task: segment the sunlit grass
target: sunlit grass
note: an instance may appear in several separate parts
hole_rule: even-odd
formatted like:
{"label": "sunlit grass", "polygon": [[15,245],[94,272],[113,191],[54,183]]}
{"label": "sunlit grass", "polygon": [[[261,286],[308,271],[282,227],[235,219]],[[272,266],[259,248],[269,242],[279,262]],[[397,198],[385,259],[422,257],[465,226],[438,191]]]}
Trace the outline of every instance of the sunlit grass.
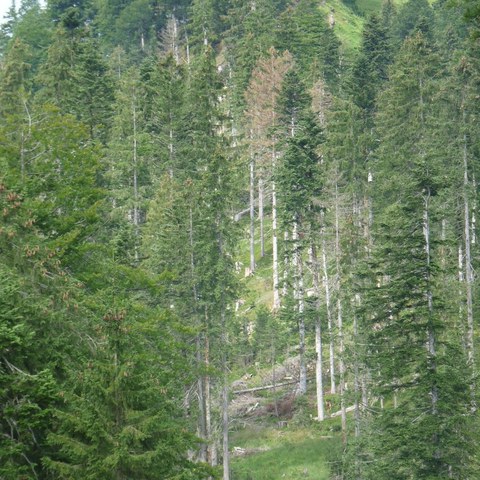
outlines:
{"label": "sunlit grass", "polygon": [[349,8],[343,4],[340,0],[328,0],[320,9],[328,16],[332,9],[334,10],[335,25],[334,29],[340,40],[346,53],[359,48],[361,35],[364,19],[355,13]]}
{"label": "sunlit grass", "polygon": [[327,480],[331,472],[330,463],[337,458],[341,442],[337,436],[322,436],[314,429],[308,428],[292,429],[288,427],[284,429],[262,428],[243,430],[233,435],[232,444],[247,449],[259,449],[258,453],[249,454],[243,457],[234,458],[232,462],[232,480],[287,480],[306,479]]}

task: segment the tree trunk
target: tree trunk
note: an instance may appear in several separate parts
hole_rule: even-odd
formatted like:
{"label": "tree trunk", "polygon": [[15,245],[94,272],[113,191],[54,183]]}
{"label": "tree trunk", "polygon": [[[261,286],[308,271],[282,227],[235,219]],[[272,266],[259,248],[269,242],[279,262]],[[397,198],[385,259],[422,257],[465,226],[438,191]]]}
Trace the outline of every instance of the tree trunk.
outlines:
{"label": "tree trunk", "polygon": [[341,252],[340,248],[339,211],[339,205],[338,184],[336,180],[335,185],[335,253],[336,275],[337,301],[337,325],[339,345],[339,352],[338,356],[339,362],[339,371],[340,381],[339,385],[340,391],[341,413],[342,435],[343,443],[346,443],[346,416],[345,393],[345,375],[344,352],[343,321],[343,315],[341,297],[341,281],[340,260]]}
{"label": "tree trunk", "polygon": [[294,224],[293,231],[295,282],[295,297],[297,305],[299,336],[299,352],[300,356],[299,377],[299,394],[304,395],[307,390],[307,372],[305,354],[305,325],[304,312],[305,308],[304,293],[303,265],[302,250],[300,246],[298,235],[298,220],[296,220]]}
{"label": "tree trunk", "polygon": [[261,250],[260,254],[262,259],[265,255],[265,248],[264,225],[264,188],[263,179],[260,175],[258,182],[259,207],[260,232],[260,246]]}
{"label": "tree trunk", "polygon": [[[277,211],[277,202],[275,181],[272,179],[272,250],[273,258],[272,262],[273,270],[273,311],[277,313],[280,307],[279,276],[278,253]],[[272,155],[272,168],[275,172],[276,156],[275,148],[273,148]]]}
{"label": "tree trunk", "polygon": [[[425,241],[425,245],[427,269],[427,290],[426,294],[427,298],[429,317],[427,336],[428,364],[433,373],[436,371],[436,341],[433,323],[433,296],[431,290],[430,279],[431,257],[429,212],[430,192],[428,188],[424,200],[423,225],[423,232]],[[432,384],[430,393],[431,397],[432,414],[435,415],[438,413],[437,403],[438,405],[438,390],[436,385]]]}
{"label": "tree trunk", "polygon": [[133,198],[134,201],[133,210],[134,238],[134,252],[135,262],[137,263],[139,259],[139,254],[138,250],[139,246],[139,225],[140,221],[139,214],[139,204],[138,177],[138,167],[137,144],[137,128],[136,105],[136,99],[134,94],[132,106],[133,134]]}
{"label": "tree trunk", "polygon": [[[199,438],[204,441],[200,444],[199,460],[207,463],[207,432],[206,413],[205,390],[205,385],[203,373],[199,373],[197,384],[198,410],[199,414],[198,424]],[[198,294],[195,279],[195,262],[194,251],[193,228],[193,212],[191,207],[189,210],[189,233],[190,255],[190,263],[194,311],[196,311],[198,304]],[[201,371],[204,364],[202,353],[203,349],[201,332],[198,332],[195,340],[196,348],[196,356],[197,368]],[[195,316],[198,323],[198,311]]]}
{"label": "tree trunk", "polygon": [[228,380],[227,357],[227,342],[226,309],[222,298],[221,312],[222,360],[223,380],[222,391],[222,442],[223,464],[223,480],[229,480],[230,478],[229,438],[229,427],[228,404]]}
{"label": "tree trunk", "polygon": [[172,14],[173,28],[173,44],[172,46],[173,54],[175,61],[176,65],[180,65],[179,47],[178,22],[175,16],[173,15]]}
{"label": "tree trunk", "polygon": [[272,369],[272,385],[274,400],[275,417],[279,417],[278,406],[277,390],[276,369],[276,356],[275,339],[275,335],[272,329],[271,336],[271,343],[272,355],[271,359]]}
{"label": "tree trunk", "polygon": [[313,282],[314,294],[316,298],[315,305],[316,316],[315,319],[315,337],[316,359],[316,383],[317,417],[319,421],[325,420],[324,403],[323,380],[323,365],[322,360],[323,354],[322,335],[321,318],[319,314],[320,284],[320,277],[318,267],[318,261],[316,251],[316,246],[312,240],[309,252],[311,266],[313,275]]}
{"label": "tree trunk", "polygon": [[331,385],[330,390],[331,394],[336,394],[335,367],[334,339],[331,303],[330,288],[328,270],[327,255],[325,233],[325,228],[323,224],[321,229],[322,243],[322,252],[323,274],[323,281],[325,293],[325,298],[327,314],[327,325],[329,337],[329,355],[330,377],[330,383]]}
{"label": "tree trunk", "polygon": [[229,445],[229,428],[228,405],[228,380],[226,377],[226,370],[224,376],[222,392],[222,436],[223,440],[222,444],[223,456],[223,480],[230,480],[230,468]]}
{"label": "tree trunk", "polygon": [[[286,297],[288,293],[288,288],[289,266],[289,257],[287,249],[285,249],[284,254],[284,266],[283,275],[282,292],[282,297]],[[289,237],[289,232],[285,230],[284,235],[284,245],[288,245]]]}
{"label": "tree trunk", "polygon": [[354,376],[354,408],[355,430],[355,437],[360,437],[360,385],[360,381],[359,356],[357,351],[358,345],[358,320],[356,315],[354,315]]}
{"label": "tree trunk", "polygon": [[[227,358],[228,338],[226,318],[225,289],[227,285],[221,284],[222,289],[220,303],[220,307],[221,349],[222,388],[221,411],[222,409],[222,453],[223,475],[223,480],[230,480],[230,474],[229,439],[228,392],[228,377]],[[224,255],[223,240],[220,227],[220,222],[217,223],[218,233],[218,239],[219,255],[221,259]]]}
{"label": "tree trunk", "polygon": [[[472,290],[474,279],[472,264],[470,226],[470,212],[468,191],[469,189],[468,166],[468,161],[467,138],[465,133],[463,136],[463,164],[464,172],[463,191],[464,213],[464,237],[465,259],[465,274],[466,296],[467,318],[467,356],[469,365],[473,370],[474,375],[475,373],[474,327],[473,310],[473,299]],[[463,121],[465,125],[465,112],[463,112]]]}
{"label": "tree trunk", "polygon": [[[197,381],[197,391],[199,415],[198,422],[198,426],[199,438],[203,440],[200,444],[199,460],[203,462],[207,462],[207,436],[205,398],[204,393],[205,391],[204,378],[202,374],[200,374]],[[196,355],[197,365],[200,369],[203,364],[202,353],[202,343],[200,335],[197,335],[196,340]]]}
{"label": "tree trunk", "polygon": [[250,211],[250,272],[253,273],[255,269],[255,237],[254,233],[255,225],[255,210],[254,206],[255,198],[255,167],[253,154],[250,161]]}

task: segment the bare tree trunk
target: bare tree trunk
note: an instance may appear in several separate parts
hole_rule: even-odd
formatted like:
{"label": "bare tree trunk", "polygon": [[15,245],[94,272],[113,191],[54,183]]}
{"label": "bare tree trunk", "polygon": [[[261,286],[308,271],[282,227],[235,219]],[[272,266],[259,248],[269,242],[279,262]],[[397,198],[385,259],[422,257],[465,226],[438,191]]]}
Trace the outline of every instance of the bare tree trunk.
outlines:
{"label": "bare tree trunk", "polygon": [[25,136],[23,128],[22,127],[21,136],[20,157],[20,168],[22,182],[24,180],[25,176]]}
{"label": "bare tree trunk", "polygon": [[173,14],[172,18],[173,22],[173,39],[172,50],[176,65],[180,64],[179,48],[178,27],[178,22],[175,16]]}
{"label": "bare tree trunk", "polygon": [[341,419],[342,435],[343,443],[346,443],[346,415],[345,392],[345,375],[344,352],[343,324],[343,316],[341,299],[339,297],[337,300],[337,321],[339,344],[339,377],[340,375],[339,389],[341,408]]}
{"label": "bare tree trunk", "polygon": [[327,325],[329,337],[329,356],[330,378],[330,385],[331,383],[330,391],[332,394],[336,394],[335,367],[334,338],[331,305],[331,301],[329,280],[325,233],[325,228],[323,224],[321,229],[322,243],[322,252],[323,274],[323,281],[325,292],[325,296],[327,315]]}
{"label": "bare tree trunk", "polygon": [[[475,331],[473,313],[473,294],[474,274],[472,264],[471,247],[472,241],[470,232],[475,230],[471,230],[470,219],[469,190],[468,165],[468,161],[467,138],[465,133],[463,136],[463,163],[464,173],[463,190],[464,212],[464,236],[465,258],[465,275],[466,297],[467,319],[467,333],[466,344],[468,365],[472,370],[474,379],[476,374],[475,361],[475,344],[474,346]],[[474,413],[477,409],[476,396],[476,383],[473,379],[470,386],[471,392],[471,409]],[[463,121],[465,125],[465,110],[463,113]]]}
{"label": "bare tree trunk", "polygon": [[134,94],[132,106],[133,134],[133,187],[134,201],[133,212],[134,234],[134,250],[135,262],[138,262],[139,258],[139,254],[138,250],[139,244],[139,226],[140,222],[139,207],[138,174],[138,165],[137,142],[137,126],[136,103],[136,98]]}
{"label": "bare tree trunk", "polygon": [[343,321],[343,315],[341,297],[341,289],[340,282],[341,278],[340,265],[340,260],[341,252],[340,248],[339,211],[339,205],[338,184],[336,179],[335,184],[335,253],[336,275],[337,301],[337,325],[339,345],[339,352],[338,356],[339,362],[339,370],[340,382],[339,386],[340,390],[341,413],[342,435],[343,443],[346,443],[346,416],[345,393],[345,375],[344,352]]}
{"label": "bare tree trunk", "polygon": [[226,315],[224,302],[222,298],[221,322],[222,336],[222,368],[223,372],[222,399],[222,442],[223,464],[223,480],[230,480],[230,468],[229,445],[229,427],[228,404],[228,380],[227,357],[227,338]]}
{"label": "bare tree trunk", "polygon": [[188,32],[187,28],[184,28],[185,37],[186,51],[186,58],[187,66],[190,66],[191,62],[190,53],[190,48],[189,41]]}
{"label": "bare tree trunk", "polygon": [[255,166],[253,154],[250,161],[250,226],[250,270],[252,274],[255,269],[255,237],[254,233],[255,225],[255,210],[254,206],[255,198]]}
{"label": "bare tree trunk", "polygon": [[360,437],[360,401],[359,403],[360,395],[360,379],[359,362],[357,350],[358,340],[358,320],[356,315],[354,315],[354,345],[355,343],[354,352],[354,408],[355,430],[355,437]]}
{"label": "bare tree trunk", "polygon": [[[197,385],[197,392],[199,411],[198,428],[199,438],[203,440],[200,444],[199,460],[203,462],[207,462],[207,436],[205,400],[204,392],[205,392],[204,378],[202,374],[198,376]],[[196,340],[196,358],[198,366],[203,365],[202,352],[203,349],[200,335],[197,335]]]}
{"label": "bare tree trunk", "polygon": [[[210,344],[208,330],[205,334],[205,345],[204,356],[205,368],[207,372],[204,377],[205,394],[205,403],[206,435],[207,443],[208,461],[212,466],[216,466],[218,462],[217,459],[217,451],[216,444],[213,433],[212,412],[211,376],[208,372],[210,365]],[[207,314],[205,320],[207,325],[208,321]]]}
{"label": "bare tree trunk", "polygon": [[304,311],[305,307],[304,300],[303,260],[302,257],[302,253],[298,237],[298,221],[296,220],[293,227],[294,263],[295,286],[296,286],[294,295],[297,303],[298,322],[299,334],[299,352],[300,356],[299,377],[299,394],[304,395],[307,390],[307,374],[305,354],[305,326]]}
{"label": "bare tree trunk", "polygon": [[[277,213],[277,202],[275,181],[273,179],[272,184],[272,238],[273,268],[273,311],[276,312],[279,310],[280,306],[279,277],[278,250]],[[275,171],[276,161],[276,152],[274,147],[272,153],[272,170]]]}
{"label": "bare tree trunk", "polygon": [[[204,376],[200,372],[197,382],[197,390],[199,417],[198,424],[199,438],[204,441],[200,444],[199,461],[207,462],[208,455],[207,452],[207,429],[206,414],[205,387]],[[190,255],[190,264],[194,310],[196,310],[198,305],[198,294],[195,279],[195,263],[194,252],[193,229],[193,212],[191,207],[189,210],[189,233]],[[202,342],[202,334],[198,333],[195,340],[196,348],[196,357],[197,367],[200,371],[204,363],[202,356],[203,347]],[[197,320],[198,322],[198,316],[196,315]]]}
{"label": "bare tree trunk", "polygon": [[[288,292],[288,287],[289,265],[289,256],[287,250],[288,249],[285,249],[284,256],[284,266],[283,277],[282,292],[282,297],[286,297],[286,296]],[[289,240],[289,232],[285,230],[284,235],[284,245],[287,245]]]}
{"label": "bare tree trunk", "polygon": [[[173,165],[174,149],[173,136],[174,136],[172,127],[170,125],[169,134],[169,143],[168,147],[169,153],[169,164],[168,169],[170,178],[173,179],[174,174],[173,171]],[[170,119],[171,123],[172,119]]]}
{"label": "bare tree trunk", "polygon": [[[221,343],[221,358],[222,380],[222,396],[221,400],[222,420],[222,453],[223,475],[223,480],[230,480],[230,474],[229,439],[228,392],[228,376],[227,359],[228,337],[226,319],[225,289],[226,285],[221,284],[222,289],[220,303],[220,313]],[[218,233],[218,244],[220,257],[224,256],[223,240],[220,228],[220,222],[217,223]]]}
{"label": "bare tree trunk", "polygon": [[315,306],[315,310],[317,313],[315,319],[315,337],[316,359],[316,389],[317,411],[317,417],[319,421],[325,420],[324,403],[323,380],[323,365],[322,360],[323,354],[322,335],[321,318],[319,314],[320,284],[320,278],[318,266],[318,261],[316,251],[316,246],[312,240],[309,251],[310,262],[313,274],[313,282],[314,294],[316,298]]}
{"label": "bare tree trunk", "polygon": [[[431,289],[430,280],[431,257],[429,212],[430,208],[430,189],[427,187],[424,199],[423,224],[423,231],[425,244],[427,275],[427,292],[426,292],[429,316],[427,331],[427,339],[428,363],[429,367],[432,371],[436,371],[436,343],[435,334],[433,326],[433,297]],[[430,393],[431,398],[432,414],[435,415],[439,412],[437,410],[438,396],[438,390],[436,385],[432,385]],[[421,109],[420,112],[421,123],[424,124],[425,120],[423,110],[424,101],[423,98],[423,82],[421,77],[419,83],[420,98],[419,99]]]}
{"label": "bare tree trunk", "polygon": [[272,356],[271,360],[272,366],[272,384],[274,400],[275,415],[278,419],[279,414],[278,409],[277,386],[276,373],[276,353],[274,333],[272,330],[271,340]]}
{"label": "bare tree trunk", "polygon": [[[432,322],[433,308],[433,296],[431,291],[430,280],[431,253],[430,240],[429,208],[430,196],[430,192],[428,188],[424,200],[423,225],[423,231],[424,235],[427,267],[427,293],[426,291],[428,305],[429,317],[427,336],[427,347],[429,359],[429,366],[434,372],[436,369],[436,341],[434,329]],[[438,390],[436,385],[432,385],[430,393],[431,397],[432,410],[432,414],[437,414]]]}
{"label": "bare tree trunk", "polygon": [[262,259],[265,255],[265,247],[264,224],[264,188],[263,179],[261,175],[258,181],[259,209],[260,231],[260,244],[261,250],[260,254]]}
{"label": "bare tree trunk", "polygon": [[[222,390],[222,428],[223,436],[222,434],[223,441],[222,445],[223,455],[223,480],[230,480],[230,467],[229,444],[229,428],[228,405],[228,382],[227,378],[224,378],[224,382]],[[224,377],[226,377],[226,373],[225,371]]]}

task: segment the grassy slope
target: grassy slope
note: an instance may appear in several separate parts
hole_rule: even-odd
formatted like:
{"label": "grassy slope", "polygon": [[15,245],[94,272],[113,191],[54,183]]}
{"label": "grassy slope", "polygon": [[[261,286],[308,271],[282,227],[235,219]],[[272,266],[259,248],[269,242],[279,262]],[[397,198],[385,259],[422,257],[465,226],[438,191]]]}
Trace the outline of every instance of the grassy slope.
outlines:
{"label": "grassy slope", "polygon": [[[378,12],[380,11],[384,0],[356,0],[357,5],[360,11],[364,14],[368,15],[369,13]],[[395,3],[398,5],[404,4],[407,0],[395,0]]]}
{"label": "grassy slope", "polygon": [[[356,0],[359,13],[353,11],[349,8],[340,0],[326,0],[324,5],[319,7],[327,16],[333,8],[335,13],[335,30],[342,43],[345,53],[348,55],[359,47],[360,43],[363,24],[366,16],[372,13],[380,13],[384,0]],[[395,3],[399,6],[408,0],[395,0]]]}
{"label": "grassy slope", "polygon": [[264,430],[257,439],[263,441],[263,448],[270,448],[267,451],[235,459],[232,463],[232,480],[294,480],[306,478],[314,478],[318,480],[328,480],[331,473],[329,462],[336,457],[336,452],[339,448],[340,441],[338,437],[328,440],[317,435],[309,429],[299,429],[294,431],[278,430]]}
{"label": "grassy slope", "polygon": [[344,5],[340,0],[327,0],[324,6],[320,6],[320,8],[327,16],[332,9],[334,9],[335,27],[335,31],[340,39],[344,48],[347,52],[352,50],[358,48],[360,41],[362,28],[364,20],[363,18],[355,13],[349,8]]}
{"label": "grassy slope", "polygon": [[293,480],[309,478],[320,480],[327,480],[332,472],[329,466],[329,462],[336,457],[341,444],[339,437],[323,436],[311,428],[281,429],[263,428],[265,429],[245,430],[240,432],[232,437],[233,444],[245,448],[252,448],[265,449],[266,451],[233,459],[232,466],[232,480]]}

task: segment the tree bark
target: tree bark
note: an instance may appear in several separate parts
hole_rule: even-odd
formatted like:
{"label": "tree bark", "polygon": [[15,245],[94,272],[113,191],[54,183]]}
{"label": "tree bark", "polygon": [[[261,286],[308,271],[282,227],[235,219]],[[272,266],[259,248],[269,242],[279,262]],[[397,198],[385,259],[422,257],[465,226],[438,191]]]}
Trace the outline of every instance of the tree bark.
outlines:
{"label": "tree bark", "polygon": [[250,199],[250,240],[250,270],[252,274],[255,269],[255,210],[254,206],[255,200],[255,164],[253,154],[250,161],[250,193],[249,197]]}
{"label": "tree bark", "polygon": [[323,421],[325,418],[324,406],[323,377],[323,365],[322,360],[323,354],[322,333],[321,318],[319,314],[320,284],[320,277],[318,267],[318,261],[316,251],[316,246],[312,240],[309,253],[313,276],[313,282],[314,294],[316,298],[315,307],[316,314],[315,321],[315,338],[316,360],[316,383],[317,417],[319,421]]}
{"label": "tree bark", "polygon": [[[205,390],[205,385],[203,373],[199,373],[197,381],[197,391],[199,416],[198,423],[199,438],[203,440],[200,446],[199,457],[200,461],[207,462],[208,455],[207,450],[207,432],[206,413]],[[198,296],[197,287],[195,281],[195,263],[194,250],[193,227],[193,212],[190,206],[189,213],[189,234],[190,256],[190,264],[192,287],[192,293],[195,316],[198,323],[198,311],[196,311],[198,306]],[[203,349],[202,334],[200,331],[196,336],[195,342],[196,348],[196,357],[197,367],[200,371],[204,364],[202,353]]]}
{"label": "tree bark", "polygon": [[344,344],[343,329],[343,316],[341,296],[341,282],[340,259],[341,254],[340,243],[340,238],[339,219],[340,215],[339,210],[339,203],[338,184],[336,179],[335,184],[335,253],[336,275],[337,301],[337,325],[339,345],[339,352],[338,356],[339,362],[339,375],[340,377],[339,388],[341,407],[341,413],[342,437],[343,443],[346,443],[346,427],[345,382]]}
{"label": "tree bark", "polygon": [[295,294],[297,305],[299,336],[299,352],[300,356],[299,377],[299,394],[304,395],[307,390],[307,372],[305,354],[305,325],[304,312],[305,308],[304,293],[303,266],[302,250],[300,246],[298,235],[298,220],[295,220],[293,229],[293,233],[295,280],[296,287],[295,290]]}
{"label": "tree bark", "polygon": [[[277,313],[280,308],[279,276],[278,253],[278,243],[277,220],[277,202],[275,181],[272,179],[272,251],[273,257],[272,261],[273,271],[273,311]],[[272,163],[273,171],[275,171],[276,159],[276,155],[275,148],[273,148],[272,155]]]}
{"label": "tree bark", "polygon": [[264,186],[263,179],[260,175],[258,182],[259,207],[260,232],[260,246],[261,250],[260,254],[262,259],[265,255],[265,247],[264,224]]}
{"label": "tree bark", "polygon": [[[430,234],[429,206],[430,198],[430,192],[428,188],[424,200],[423,225],[423,231],[425,243],[427,274],[427,290],[426,294],[427,298],[429,317],[427,336],[428,363],[431,370],[436,372],[436,341],[433,323],[433,297],[431,289],[430,280],[431,257]],[[432,384],[430,392],[431,398],[432,414],[435,415],[438,413],[437,403],[438,405],[438,389],[436,385]]]}
{"label": "tree bark", "polygon": [[325,233],[325,228],[323,224],[321,229],[322,243],[322,252],[323,274],[323,281],[325,293],[325,298],[327,314],[327,325],[329,337],[329,355],[330,377],[330,392],[335,395],[336,391],[335,370],[334,338],[331,305],[331,300],[329,280]]}
{"label": "tree bark", "polygon": [[134,252],[135,262],[137,263],[139,259],[139,254],[138,250],[139,246],[139,225],[140,221],[139,214],[139,210],[138,171],[137,135],[137,125],[136,102],[136,98],[134,94],[132,102],[133,141],[133,195],[134,204],[133,207],[134,241]]}

